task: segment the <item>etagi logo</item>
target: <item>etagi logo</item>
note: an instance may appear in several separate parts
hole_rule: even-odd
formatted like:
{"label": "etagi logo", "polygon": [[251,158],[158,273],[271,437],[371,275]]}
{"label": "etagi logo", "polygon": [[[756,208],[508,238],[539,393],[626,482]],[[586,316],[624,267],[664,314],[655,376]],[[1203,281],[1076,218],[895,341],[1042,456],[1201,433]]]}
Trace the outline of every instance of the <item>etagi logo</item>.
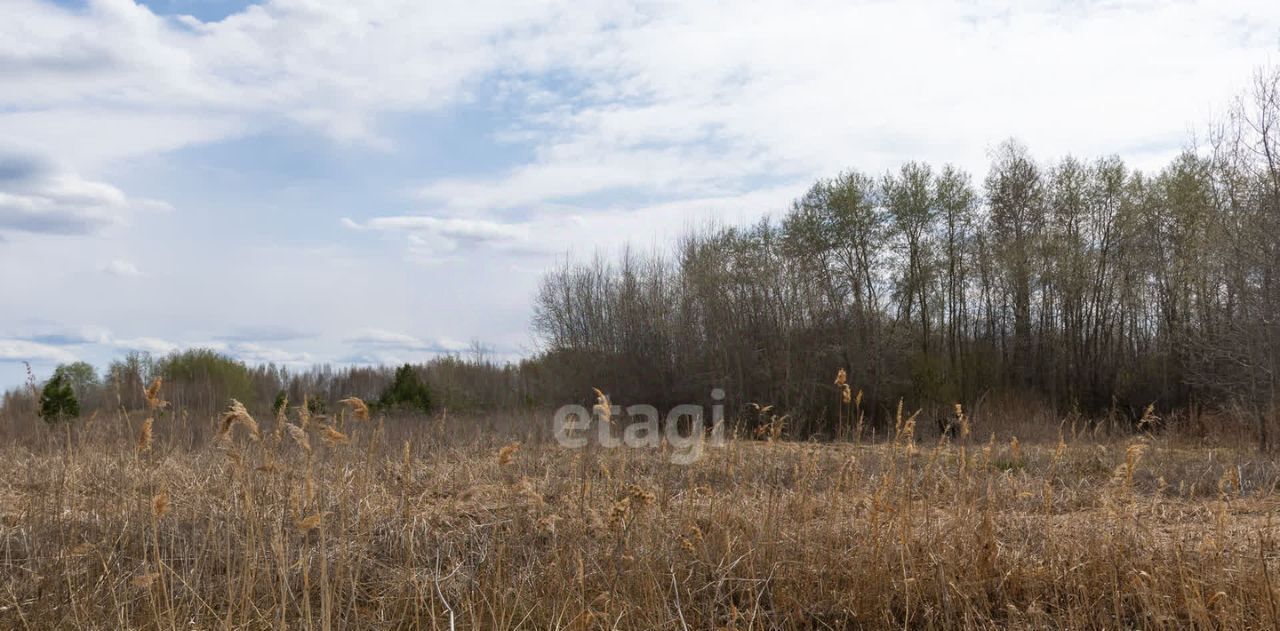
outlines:
{"label": "etagi logo", "polygon": [[[591,424],[596,424],[596,441],[603,448],[611,449],[621,446],[637,449],[660,449],[664,441],[671,447],[671,463],[684,465],[693,463],[701,457],[706,446],[719,447],[724,446],[724,405],[725,391],[717,387],[710,392],[713,400],[709,424],[705,421],[703,405],[683,404],[670,408],[663,423],[658,408],[647,404],[630,405],[625,408],[610,403],[607,396],[597,390],[598,402],[590,412],[582,405],[572,404],[561,406],[553,417],[554,438],[563,447],[575,449],[587,446],[591,439]],[[621,436],[616,436],[615,429],[621,425]],[[627,420],[618,422],[624,411]]]}

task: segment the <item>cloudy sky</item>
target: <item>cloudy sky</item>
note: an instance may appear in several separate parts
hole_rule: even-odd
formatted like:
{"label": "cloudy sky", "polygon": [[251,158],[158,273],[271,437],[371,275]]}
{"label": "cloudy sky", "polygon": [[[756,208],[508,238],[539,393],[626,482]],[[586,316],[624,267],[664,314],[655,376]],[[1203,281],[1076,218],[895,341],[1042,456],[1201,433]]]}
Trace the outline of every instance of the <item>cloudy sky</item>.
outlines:
{"label": "cloudy sky", "polygon": [[981,176],[990,146],[1015,135],[1041,157],[1117,153],[1136,166],[1153,169],[1175,153],[1247,83],[1254,69],[1280,59],[1280,4],[1272,0],[1181,2],[736,2],[316,0],[66,0],[0,0],[0,386],[18,383],[26,360],[43,376],[58,362],[82,359],[101,365],[130,349],[160,353],[192,345],[216,347],[247,361],[362,363],[419,359],[481,341],[507,357],[533,351],[529,304],[541,270],[567,257],[614,250],[628,240],[647,249],[705,221],[741,222],[779,211],[814,179],[853,166],[876,174],[910,159],[957,163]]}

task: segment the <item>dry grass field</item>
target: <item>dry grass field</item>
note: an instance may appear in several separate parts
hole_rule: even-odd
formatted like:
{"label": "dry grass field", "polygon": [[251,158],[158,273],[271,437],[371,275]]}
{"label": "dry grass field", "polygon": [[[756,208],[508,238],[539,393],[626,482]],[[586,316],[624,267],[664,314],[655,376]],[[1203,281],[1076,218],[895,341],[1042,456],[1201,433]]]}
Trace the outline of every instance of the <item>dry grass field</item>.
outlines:
{"label": "dry grass field", "polygon": [[[910,422],[875,444],[732,440],[690,465],[673,465],[664,450],[565,449],[548,439],[548,416],[362,420],[358,411],[327,423],[295,416],[256,421],[234,409],[223,418],[200,421],[167,411],[146,422],[147,411],[82,420],[73,433],[7,424],[0,463],[0,628],[500,629],[1189,628],[1242,629],[1280,627],[1280,558],[1275,548],[1280,467],[1246,448],[1208,447],[1160,435],[1104,440],[1064,426],[1059,439],[966,436],[947,442],[914,437]],[[191,442],[189,427],[200,427],[211,437]]]}

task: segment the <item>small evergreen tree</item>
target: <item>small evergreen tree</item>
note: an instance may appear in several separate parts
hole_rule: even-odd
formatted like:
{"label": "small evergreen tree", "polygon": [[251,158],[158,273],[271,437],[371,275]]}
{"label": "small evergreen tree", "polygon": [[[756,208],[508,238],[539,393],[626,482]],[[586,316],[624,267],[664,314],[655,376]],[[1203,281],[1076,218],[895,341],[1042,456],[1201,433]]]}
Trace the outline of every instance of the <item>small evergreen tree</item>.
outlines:
{"label": "small evergreen tree", "polygon": [[379,406],[385,408],[404,407],[427,413],[432,409],[432,397],[428,386],[420,379],[416,370],[410,364],[406,364],[396,370],[395,376],[392,384],[380,397]]}
{"label": "small evergreen tree", "polygon": [[279,416],[281,414],[281,410],[287,405],[288,400],[286,391],[282,389],[278,393],[275,398],[272,407],[273,415]]}
{"label": "small evergreen tree", "polygon": [[71,382],[63,372],[56,372],[53,376],[45,385],[41,392],[39,416],[47,423],[53,424],[57,422],[79,417],[80,413],[79,403],[75,395]]}

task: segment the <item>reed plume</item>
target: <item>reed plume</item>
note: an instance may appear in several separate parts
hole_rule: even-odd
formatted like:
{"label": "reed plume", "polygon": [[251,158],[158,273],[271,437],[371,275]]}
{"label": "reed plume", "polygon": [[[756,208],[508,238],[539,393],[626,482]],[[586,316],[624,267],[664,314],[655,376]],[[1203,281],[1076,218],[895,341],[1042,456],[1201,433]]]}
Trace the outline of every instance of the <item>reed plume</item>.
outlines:
{"label": "reed plume", "polygon": [[302,405],[297,408],[298,412],[299,424],[303,430],[308,430],[311,420],[311,415],[308,395],[304,395]]}
{"label": "reed plume", "polygon": [[149,387],[145,388],[143,393],[149,411],[153,412],[167,406],[168,402],[163,400],[160,396],[160,391],[163,381],[162,377],[157,376],[153,380]]}
{"label": "reed plume", "polygon": [[301,449],[309,455],[312,451],[308,433],[300,426],[289,423],[287,423],[285,427],[295,442]]}
{"label": "reed plume", "polygon": [[252,440],[257,441],[261,440],[261,435],[258,424],[249,413],[243,404],[236,399],[232,399],[228,409],[221,417],[221,425],[218,435],[220,439],[228,439],[235,426],[240,426],[245,429]]}
{"label": "reed plume", "polygon": [[299,531],[306,532],[316,528],[320,526],[326,513],[315,513],[295,522],[295,525]]}
{"label": "reed plume", "polygon": [[352,411],[353,415],[358,421],[370,421],[370,413],[367,405],[362,399],[352,396],[341,400],[340,403],[349,407]]}
{"label": "reed plume", "polygon": [[611,403],[607,395],[598,388],[592,388],[597,398],[596,403],[593,407],[593,414],[599,418],[605,423],[612,424],[612,408]]}
{"label": "reed plume", "polygon": [[168,513],[170,508],[170,499],[167,491],[162,491],[152,497],[152,513],[157,519],[162,517]]}
{"label": "reed plume", "polygon": [[322,440],[328,445],[333,446],[344,443],[349,442],[349,437],[345,434],[339,431],[330,425],[324,425],[321,435]]}
{"label": "reed plume", "polygon": [[520,442],[513,442],[501,448],[498,454],[498,463],[503,466],[508,465],[514,461],[514,457],[520,446]]}
{"label": "reed plume", "polygon": [[137,442],[137,450],[140,452],[148,452],[152,449],[153,433],[153,417],[148,417],[143,424]]}

